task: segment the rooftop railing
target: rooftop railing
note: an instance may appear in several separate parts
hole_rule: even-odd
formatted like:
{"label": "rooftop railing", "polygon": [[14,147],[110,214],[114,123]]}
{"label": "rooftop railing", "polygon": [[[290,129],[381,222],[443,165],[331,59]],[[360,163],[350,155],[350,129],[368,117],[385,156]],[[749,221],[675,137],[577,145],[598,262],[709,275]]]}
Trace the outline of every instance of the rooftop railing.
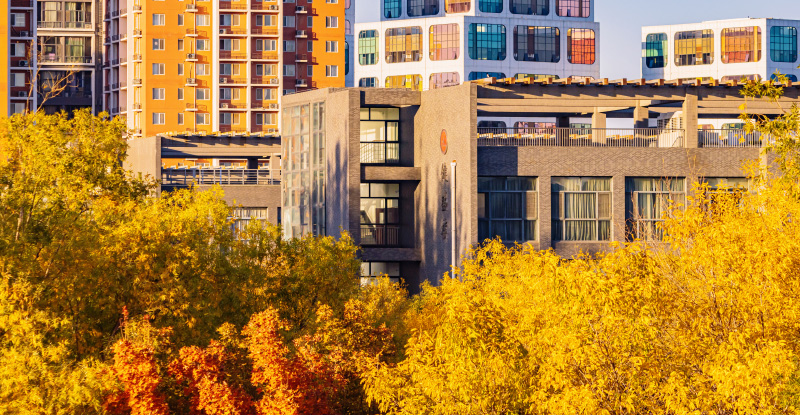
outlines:
{"label": "rooftop railing", "polygon": [[639,147],[662,148],[675,148],[684,146],[684,130],[680,129],[646,128],[622,129],[570,128],[478,128],[478,146],[488,147],[495,146],[528,147]]}
{"label": "rooftop railing", "polygon": [[772,137],[756,131],[749,133],[742,129],[704,129],[698,131],[699,146],[704,148],[737,147],[745,147],[756,148],[761,147],[764,139],[772,141]]}
{"label": "rooftop railing", "polygon": [[164,168],[162,171],[162,184],[172,186],[189,186],[193,184],[202,185],[280,185],[280,172],[270,169],[217,169],[195,168]]}

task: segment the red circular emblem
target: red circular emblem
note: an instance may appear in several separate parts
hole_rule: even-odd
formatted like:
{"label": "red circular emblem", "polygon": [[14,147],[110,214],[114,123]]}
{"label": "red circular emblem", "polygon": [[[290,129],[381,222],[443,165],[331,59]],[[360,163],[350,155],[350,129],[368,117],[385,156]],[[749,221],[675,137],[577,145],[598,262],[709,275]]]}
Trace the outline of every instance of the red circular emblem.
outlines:
{"label": "red circular emblem", "polygon": [[440,137],[440,145],[442,153],[445,154],[447,153],[448,147],[447,135],[446,130],[442,130]]}

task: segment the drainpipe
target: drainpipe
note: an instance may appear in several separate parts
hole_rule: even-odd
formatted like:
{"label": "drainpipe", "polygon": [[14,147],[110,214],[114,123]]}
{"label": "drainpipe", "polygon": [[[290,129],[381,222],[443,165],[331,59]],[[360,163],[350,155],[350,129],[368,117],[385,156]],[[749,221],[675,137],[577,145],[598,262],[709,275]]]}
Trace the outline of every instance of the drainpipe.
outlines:
{"label": "drainpipe", "polygon": [[456,254],[457,250],[456,243],[456,185],[456,167],[457,163],[454,159],[450,165],[450,179],[451,219],[451,269],[457,266],[457,259]]}

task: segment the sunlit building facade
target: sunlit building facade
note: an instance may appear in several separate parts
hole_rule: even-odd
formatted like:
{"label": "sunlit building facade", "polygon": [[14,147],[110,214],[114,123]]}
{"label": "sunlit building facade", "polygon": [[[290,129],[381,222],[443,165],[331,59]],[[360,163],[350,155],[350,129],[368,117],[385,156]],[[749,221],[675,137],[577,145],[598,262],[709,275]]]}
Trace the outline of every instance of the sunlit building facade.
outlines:
{"label": "sunlit building facade", "polygon": [[536,78],[599,77],[599,24],[594,21],[594,2],[590,0],[381,0],[381,21],[356,24],[355,84],[360,87],[381,87],[425,90],[457,85],[466,81],[487,78]]}
{"label": "sunlit building facade", "polygon": [[798,33],[800,21],[776,19],[754,19],[748,18],[688,24],[642,27],[642,77],[648,79],[659,79],[706,80],[710,78],[723,82],[736,81],[743,79],[770,79],[777,70],[795,83],[800,75],[798,68]]}

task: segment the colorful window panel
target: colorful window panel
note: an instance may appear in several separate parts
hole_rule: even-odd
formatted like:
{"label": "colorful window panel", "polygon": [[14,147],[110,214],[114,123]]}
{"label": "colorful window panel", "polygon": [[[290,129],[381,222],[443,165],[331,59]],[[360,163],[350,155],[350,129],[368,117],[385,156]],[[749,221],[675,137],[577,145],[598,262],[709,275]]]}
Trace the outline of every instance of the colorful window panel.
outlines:
{"label": "colorful window panel", "polygon": [[478,0],[479,6],[479,11],[486,13],[501,13],[503,10],[503,4],[504,0]]}
{"label": "colorful window panel", "polygon": [[773,26],[770,31],[770,51],[772,62],[796,62],[798,57],[798,44],[797,29],[794,27],[780,26]]}
{"label": "colorful window panel", "polygon": [[460,84],[460,78],[458,72],[448,72],[446,73],[435,73],[430,75],[429,82],[429,89],[436,89],[453,86],[456,86]]}
{"label": "colorful window panel", "polygon": [[568,53],[568,59],[571,64],[594,64],[595,60],[595,32],[591,29],[568,29],[567,39]]}
{"label": "colorful window panel", "polygon": [[645,63],[648,68],[662,68],[666,67],[666,58],[668,55],[668,37],[666,33],[660,33],[656,34],[648,34],[646,38],[645,49]]}
{"label": "colorful window panel", "polygon": [[510,12],[513,14],[536,15],[549,15],[549,0],[510,0]]}
{"label": "colorful window panel", "polygon": [[518,61],[549,62],[560,62],[560,32],[559,28],[553,27],[529,26],[516,26],[514,30],[514,58]]}
{"label": "colorful window panel", "polygon": [[722,63],[739,63],[756,62],[760,61],[762,52],[761,43],[761,28],[756,26],[750,27],[728,28],[722,30],[721,37],[722,59]]}
{"label": "colorful window panel", "polygon": [[409,17],[420,16],[435,15],[439,13],[439,0],[408,0],[407,5],[407,12]]}
{"label": "colorful window panel", "polygon": [[378,47],[378,37],[379,35],[377,30],[365,30],[359,32],[358,43],[358,49],[359,63],[362,65],[373,65],[377,64],[379,54]]}
{"label": "colorful window panel", "polygon": [[413,62],[419,62],[422,58],[422,31],[420,27],[416,26],[410,27],[391,28],[386,30],[386,38],[385,42],[386,50],[385,54],[387,63]]}
{"label": "colorful window panel", "polygon": [[390,76],[386,77],[385,82],[385,88],[409,89],[416,91],[422,91],[423,84],[421,75],[401,75],[397,76]]}
{"label": "colorful window panel", "polygon": [[472,0],[445,0],[446,13],[460,13],[469,12],[470,10]]}
{"label": "colorful window panel", "polygon": [[498,72],[470,72],[468,76],[468,80],[470,81],[489,78],[505,79],[507,74]]}
{"label": "colorful window panel", "polygon": [[712,64],[714,56],[714,35],[712,30],[699,30],[693,31],[676,32],[675,36],[675,64],[678,66],[688,66]]}
{"label": "colorful window panel", "polygon": [[362,88],[373,88],[377,87],[378,80],[374,77],[366,77],[368,78],[363,78],[359,79],[359,84],[358,86]]}
{"label": "colorful window panel", "polygon": [[458,58],[459,54],[460,37],[458,24],[445,24],[443,25],[432,25],[430,28],[430,59],[434,61],[449,60],[453,60]]}
{"label": "colorful window panel", "polygon": [[401,0],[384,0],[384,18],[397,18],[401,17],[402,10]]}
{"label": "colorful window panel", "polygon": [[725,82],[726,83],[732,81],[737,81],[737,82],[742,80],[759,81],[761,80],[761,76],[757,74],[750,74],[748,75],[743,75],[723,76],[720,80],[721,82]]}
{"label": "colorful window panel", "polygon": [[506,29],[504,25],[498,24],[483,24],[473,23],[469,25],[468,46],[469,57],[474,60],[496,60],[501,61],[506,59]]}
{"label": "colorful window panel", "polygon": [[590,16],[591,10],[591,0],[557,0],[556,8],[558,16],[567,17],[577,17],[586,18]]}
{"label": "colorful window panel", "polygon": [[561,78],[557,75],[537,74],[517,73],[515,76],[516,79],[522,81],[526,79],[530,79],[535,81],[540,80],[547,80],[545,79],[556,80]]}

